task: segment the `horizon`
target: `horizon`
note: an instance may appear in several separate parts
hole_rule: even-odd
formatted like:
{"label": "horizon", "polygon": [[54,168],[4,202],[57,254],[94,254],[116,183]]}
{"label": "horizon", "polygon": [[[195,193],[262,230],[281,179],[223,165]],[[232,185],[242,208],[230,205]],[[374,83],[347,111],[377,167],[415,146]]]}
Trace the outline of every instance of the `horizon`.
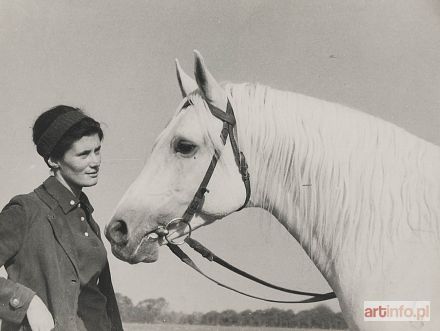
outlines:
{"label": "horizon", "polygon": [[[317,304],[312,306],[312,305],[308,307],[303,305],[302,309],[298,310],[293,309],[295,306],[288,308],[283,308],[279,306],[268,306],[262,310],[271,309],[278,309],[286,311],[291,310],[295,313],[303,311],[311,310],[317,307],[323,306],[329,309],[335,313],[341,312],[340,309],[334,309],[329,305],[325,302],[318,302]],[[206,313],[211,311],[215,311],[220,312],[227,310],[234,310],[238,312],[242,312],[248,310],[255,311],[261,309],[261,308],[252,309],[250,308],[239,309],[239,310],[228,308],[221,310],[215,310],[215,309],[207,311],[190,311],[192,312],[177,311],[170,309],[171,312],[175,312],[188,314],[195,313]],[[168,301],[166,297],[143,298],[137,301],[133,301],[130,297],[119,292],[115,291],[115,293],[127,298],[132,302],[133,306],[137,305],[141,302],[147,300],[157,300],[162,298],[166,300],[168,304],[172,307],[172,303]],[[283,306],[288,307],[288,304]]]}

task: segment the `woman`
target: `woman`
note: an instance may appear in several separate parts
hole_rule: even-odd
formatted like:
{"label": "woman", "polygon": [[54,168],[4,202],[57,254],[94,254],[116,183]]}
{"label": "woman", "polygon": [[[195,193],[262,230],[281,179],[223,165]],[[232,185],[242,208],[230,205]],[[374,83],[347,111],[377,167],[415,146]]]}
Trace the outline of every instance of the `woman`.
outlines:
{"label": "woman", "polygon": [[100,152],[103,133],[98,122],[87,116],[79,109],[66,106],[57,106],[40,115],[33,126],[33,140],[39,153],[50,168],[53,175],[31,193],[14,197],[5,207],[0,214],[0,266],[4,265],[8,274],[8,279],[0,278],[0,319],[2,319],[2,330],[91,330],[96,331],[123,330],[111,281],[106,252],[100,237],[99,227],[92,218],[93,209],[82,189],[97,184],[101,159]]}

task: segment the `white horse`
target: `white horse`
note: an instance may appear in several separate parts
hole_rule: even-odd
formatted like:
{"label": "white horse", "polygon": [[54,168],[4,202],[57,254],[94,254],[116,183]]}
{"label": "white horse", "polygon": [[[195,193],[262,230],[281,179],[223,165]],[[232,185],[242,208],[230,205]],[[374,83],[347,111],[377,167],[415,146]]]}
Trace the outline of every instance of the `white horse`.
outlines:
{"label": "white horse", "polygon": [[[218,84],[207,69],[201,56],[195,52],[195,81],[184,73],[177,62],[178,79],[184,99],[172,119],[156,141],[152,152],[142,172],[124,195],[106,232],[116,256],[131,263],[156,261],[162,240],[148,234],[170,220],[181,216],[192,199],[214,153],[221,157],[209,185],[203,206],[191,221],[192,230],[235,212],[245,201],[245,190],[234,159],[229,139],[224,146],[219,136],[223,123],[211,114],[206,101],[225,111],[228,98],[235,112],[237,145],[247,158],[251,182],[251,200],[247,207],[258,207],[268,210],[302,246],[336,293],[344,316],[351,330],[440,330],[440,149],[394,125],[374,117],[337,104],[294,93],[275,90],[258,84]],[[421,300],[431,302],[430,322],[364,322],[364,301]]]}

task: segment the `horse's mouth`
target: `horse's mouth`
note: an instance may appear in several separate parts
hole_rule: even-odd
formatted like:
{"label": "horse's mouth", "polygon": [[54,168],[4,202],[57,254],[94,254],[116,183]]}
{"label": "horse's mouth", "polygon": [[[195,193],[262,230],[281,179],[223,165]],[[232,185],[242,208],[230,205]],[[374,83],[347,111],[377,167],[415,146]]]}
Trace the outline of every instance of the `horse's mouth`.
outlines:
{"label": "horse's mouth", "polygon": [[136,264],[142,262],[147,263],[151,263],[157,261],[159,256],[159,246],[160,246],[158,238],[154,239],[146,236],[139,241],[138,245],[128,245],[123,247],[116,245],[112,245],[112,251],[113,255],[119,259],[132,264]]}
{"label": "horse's mouth", "polygon": [[169,243],[174,243],[175,240],[185,235],[186,231],[178,231],[172,230],[165,236],[156,234],[157,229],[146,233],[142,237],[138,236],[135,236],[131,238],[126,245],[112,244],[112,252],[114,256],[121,260],[132,264],[136,264],[141,262],[150,263],[157,261],[159,257],[159,249],[160,247]]}

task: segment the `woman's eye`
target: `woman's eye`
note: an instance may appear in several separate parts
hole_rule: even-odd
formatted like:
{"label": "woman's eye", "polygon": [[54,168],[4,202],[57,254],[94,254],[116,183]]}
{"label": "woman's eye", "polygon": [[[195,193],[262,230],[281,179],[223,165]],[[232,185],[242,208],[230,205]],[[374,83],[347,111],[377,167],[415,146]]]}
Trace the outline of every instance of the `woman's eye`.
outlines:
{"label": "woman's eye", "polygon": [[176,142],[175,147],[175,152],[178,153],[185,155],[190,155],[196,152],[196,145],[188,141],[182,140],[180,140]]}

